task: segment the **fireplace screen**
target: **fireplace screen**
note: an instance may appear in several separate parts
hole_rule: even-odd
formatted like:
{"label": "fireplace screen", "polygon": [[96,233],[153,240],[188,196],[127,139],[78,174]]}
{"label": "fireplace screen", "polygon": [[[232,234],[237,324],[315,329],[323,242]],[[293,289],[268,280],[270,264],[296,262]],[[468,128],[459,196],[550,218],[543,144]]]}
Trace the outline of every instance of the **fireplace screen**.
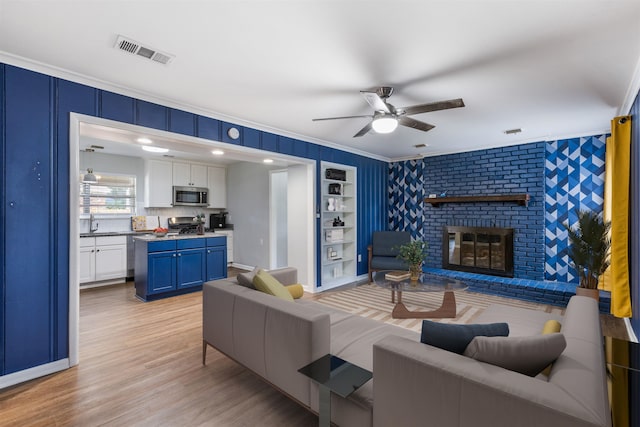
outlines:
{"label": "fireplace screen", "polygon": [[443,239],[443,268],[448,269],[502,276],[513,277],[513,229],[509,228],[461,227],[448,226],[444,228]]}

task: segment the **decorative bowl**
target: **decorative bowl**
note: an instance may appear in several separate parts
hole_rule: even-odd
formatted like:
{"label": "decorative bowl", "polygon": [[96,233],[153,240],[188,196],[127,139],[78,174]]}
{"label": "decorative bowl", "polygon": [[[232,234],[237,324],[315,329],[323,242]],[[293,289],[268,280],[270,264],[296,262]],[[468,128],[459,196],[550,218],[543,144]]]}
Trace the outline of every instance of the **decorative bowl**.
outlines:
{"label": "decorative bowl", "polygon": [[165,237],[167,234],[167,232],[153,232],[154,235],[159,238],[161,237]]}

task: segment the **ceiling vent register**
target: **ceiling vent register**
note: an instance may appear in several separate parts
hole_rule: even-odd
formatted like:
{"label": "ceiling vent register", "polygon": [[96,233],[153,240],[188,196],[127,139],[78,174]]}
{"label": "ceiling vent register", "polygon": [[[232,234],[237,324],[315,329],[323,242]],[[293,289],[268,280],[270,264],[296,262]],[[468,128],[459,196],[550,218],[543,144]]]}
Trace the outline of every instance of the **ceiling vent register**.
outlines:
{"label": "ceiling vent register", "polygon": [[129,38],[119,35],[117,39],[114,47],[119,50],[139,56],[165,65],[169,64],[176,56],[165,52],[161,52],[153,48],[143,46],[139,43]]}

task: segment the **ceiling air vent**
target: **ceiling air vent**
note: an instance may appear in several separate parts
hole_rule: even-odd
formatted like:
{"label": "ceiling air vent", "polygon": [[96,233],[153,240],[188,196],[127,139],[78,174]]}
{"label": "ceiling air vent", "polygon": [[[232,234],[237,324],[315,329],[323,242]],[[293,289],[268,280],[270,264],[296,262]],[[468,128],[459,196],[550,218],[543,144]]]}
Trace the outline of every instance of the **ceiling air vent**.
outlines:
{"label": "ceiling air vent", "polygon": [[119,35],[117,39],[114,47],[119,50],[145,58],[165,65],[171,62],[175,56],[165,52],[161,52],[151,47],[143,46],[139,43],[131,39]]}

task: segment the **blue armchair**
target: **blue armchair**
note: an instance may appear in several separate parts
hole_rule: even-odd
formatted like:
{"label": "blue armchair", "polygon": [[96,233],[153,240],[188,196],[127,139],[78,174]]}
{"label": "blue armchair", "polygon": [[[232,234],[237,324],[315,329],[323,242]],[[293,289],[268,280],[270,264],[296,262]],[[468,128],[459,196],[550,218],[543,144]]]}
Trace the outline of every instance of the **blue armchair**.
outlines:
{"label": "blue armchair", "polygon": [[373,271],[388,270],[409,270],[409,266],[402,260],[397,258],[398,252],[398,247],[411,241],[411,236],[409,232],[401,231],[374,231],[372,238],[372,244],[368,246],[368,253],[369,281],[371,284]]}

